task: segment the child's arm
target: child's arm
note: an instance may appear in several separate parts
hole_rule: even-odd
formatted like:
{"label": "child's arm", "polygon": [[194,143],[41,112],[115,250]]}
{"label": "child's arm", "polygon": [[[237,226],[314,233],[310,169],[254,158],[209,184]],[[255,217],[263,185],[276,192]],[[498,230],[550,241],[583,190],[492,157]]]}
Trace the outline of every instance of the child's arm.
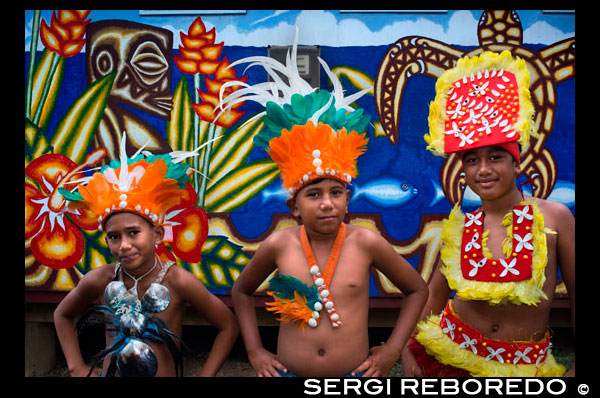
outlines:
{"label": "child's arm", "polygon": [[388,375],[400,356],[402,349],[414,328],[421,314],[422,309],[427,300],[428,294],[427,285],[421,277],[407,261],[395,252],[393,248],[383,237],[366,229],[358,241],[364,244],[366,249],[371,255],[373,265],[391,280],[393,284],[402,291],[403,296],[400,313],[392,332],[385,344],[371,349],[369,358],[355,370],[353,375],[365,371],[364,377],[382,377]]}
{"label": "child's arm", "polygon": [[189,272],[185,271],[181,268],[174,283],[178,289],[178,294],[181,294],[182,298],[191,305],[197,313],[203,317],[214,327],[218,330],[209,355],[199,374],[202,377],[210,377],[215,376],[223,364],[236,340],[239,333],[239,329],[234,315],[224,303],[210,292],[199,279]]}
{"label": "child's arm", "polygon": [[[562,279],[566,286],[570,303],[571,315],[571,320],[574,334],[575,332],[575,219],[570,210],[562,204],[554,202],[554,208],[552,212],[555,213],[558,237],[557,238],[557,261],[561,271]],[[575,376],[575,360],[573,360],[572,367],[564,376]]]}
{"label": "child's arm", "polygon": [[[90,368],[84,361],[80,350],[77,332],[75,329],[76,317],[83,313],[103,291],[105,284],[98,280],[99,269],[88,272],[79,282],[76,287],[67,294],[60,303],[54,312],[54,322],[58,338],[66,360],[71,377],[84,377],[88,375]],[[92,375],[99,375],[102,369],[97,369]]]}
{"label": "child's arm", "polygon": [[263,281],[275,270],[276,266],[274,261],[277,243],[272,238],[276,235],[271,235],[259,248],[255,253],[236,281],[232,289],[232,296],[235,312],[240,326],[241,332],[250,363],[258,377],[280,376],[277,369],[283,372],[287,372],[284,366],[277,360],[276,356],[264,348],[261,341],[257,322],[253,294]]}
{"label": "child's arm", "polygon": [[[451,291],[444,276],[440,271],[442,263],[440,259],[434,269],[433,274],[429,283],[429,294],[428,299],[422,311],[419,321],[423,320],[434,314],[440,314],[444,308],[450,296]],[[403,373],[405,377],[420,377],[424,376],[421,368],[416,361],[406,343],[401,353]]]}

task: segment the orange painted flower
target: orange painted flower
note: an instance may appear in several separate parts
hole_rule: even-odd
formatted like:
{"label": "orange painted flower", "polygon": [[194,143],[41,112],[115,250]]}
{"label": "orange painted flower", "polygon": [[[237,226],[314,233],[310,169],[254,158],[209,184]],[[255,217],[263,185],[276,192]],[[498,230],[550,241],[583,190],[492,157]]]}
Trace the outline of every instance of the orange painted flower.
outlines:
{"label": "orange painted flower", "polygon": [[31,239],[31,248],[33,256],[42,264],[53,269],[71,268],[81,259],[84,249],[84,240],[80,229],[91,231],[97,229],[97,219],[92,213],[80,210],[75,211],[68,209],[68,203],[58,191],[58,187],[70,187],[66,183],[72,179],[79,178],[77,173],[87,167],[95,165],[106,155],[106,149],[98,149],[87,156],[83,164],[79,166],[66,156],[61,154],[47,154],[33,160],[25,169],[25,174],[38,184],[39,188],[29,182],[25,182],[25,239]]}
{"label": "orange painted flower", "polygon": [[[230,110],[220,113],[215,110],[220,101],[219,97],[221,89],[225,83],[232,81],[239,81],[245,83],[248,77],[247,75],[241,78],[237,78],[235,70],[229,67],[230,63],[227,57],[224,57],[216,69],[214,79],[205,78],[207,92],[198,91],[199,95],[203,102],[196,104],[192,104],[194,111],[204,120],[222,127],[229,127],[234,124],[243,116],[244,112],[237,109],[243,105],[243,102],[235,104]],[[242,88],[241,84],[233,86],[227,86],[223,92],[223,98],[226,98],[234,92]],[[218,114],[218,119],[214,119]]]}
{"label": "orange painted flower", "polygon": [[85,20],[92,10],[58,10],[58,16],[53,12],[50,26],[49,27],[43,19],[40,28],[40,38],[45,47],[51,51],[64,57],[72,57],[78,54],[86,43],[85,36],[86,27],[91,20]]}
{"label": "orange painted flower", "polygon": [[190,26],[187,34],[180,32],[182,45],[179,46],[181,56],[174,55],[174,61],[179,70],[187,74],[195,74],[210,75],[214,74],[219,64],[218,60],[225,42],[215,44],[215,39],[216,35],[214,26],[208,33],[201,18],[198,16]]}

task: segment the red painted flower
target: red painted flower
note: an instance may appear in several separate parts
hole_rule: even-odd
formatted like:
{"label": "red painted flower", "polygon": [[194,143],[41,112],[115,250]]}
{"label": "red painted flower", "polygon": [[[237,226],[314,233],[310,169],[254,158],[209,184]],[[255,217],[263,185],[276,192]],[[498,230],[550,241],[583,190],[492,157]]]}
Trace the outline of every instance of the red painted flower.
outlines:
{"label": "red painted flower", "polygon": [[33,160],[25,169],[25,174],[38,184],[39,189],[33,184],[25,181],[25,239],[31,239],[31,248],[33,256],[42,264],[53,269],[71,268],[81,259],[84,249],[84,241],[80,228],[84,230],[97,230],[98,221],[91,213],[80,210],[74,211],[68,209],[68,203],[58,191],[58,187],[70,188],[65,183],[73,179],[79,178],[80,174],[75,174],[85,168],[97,164],[106,154],[106,149],[98,149],[87,156],[83,164],[79,166],[66,156],[61,154],[47,154]]}
{"label": "red painted flower", "polygon": [[50,26],[49,27],[43,19],[40,28],[40,38],[45,47],[51,51],[64,57],[72,57],[78,54],[86,43],[85,36],[86,27],[91,20],[85,20],[92,10],[58,10],[58,18],[55,11],[53,12]]}
{"label": "red painted flower", "polygon": [[190,26],[187,35],[182,32],[180,34],[182,45],[179,46],[181,56],[174,55],[174,61],[179,70],[187,74],[192,74],[213,75],[219,64],[218,59],[221,53],[224,43],[214,44],[216,35],[214,26],[209,32],[206,32],[206,28],[201,18],[197,17]]}
{"label": "red painted flower", "polygon": [[[197,203],[197,194],[191,185],[187,182],[185,191],[186,195],[179,205],[175,206],[168,211],[165,217],[164,225],[166,231],[165,240],[168,240],[170,248],[176,256],[182,260],[193,263],[197,263],[201,261],[201,249],[208,236],[208,218],[205,210],[194,205]],[[164,259],[169,259],[175,261],[173,255],[167,248],[163,241],[157,249],[157,253]]]}
{"label": "red painted flower", "polygon": [[[236,123],[246,112],[236,110],[244,104],[241,102],[233,106],[230,110],[220,113],[220,110],[215,110],[219,103],[220,90],[225,83],[232,81],[246,82],[248,75],[238,78],[234,69],[229,67],[230,63],[225,56],[216,69],[214,79],[205,78],[207,92],[198,91],[199,95],[203,102],[196,104],[192,104],[192,107],[201,119],[221,127],[229,127]],[[223,94],[223,99],[244,86],[239,85],[225,87]],[[215,120],[216,115],[220,116]]]}

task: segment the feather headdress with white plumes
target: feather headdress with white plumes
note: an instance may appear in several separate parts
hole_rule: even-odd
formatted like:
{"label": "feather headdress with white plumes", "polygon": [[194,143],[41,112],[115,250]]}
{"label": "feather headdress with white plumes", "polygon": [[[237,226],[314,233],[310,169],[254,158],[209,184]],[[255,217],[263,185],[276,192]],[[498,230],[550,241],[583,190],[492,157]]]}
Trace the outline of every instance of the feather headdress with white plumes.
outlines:
{"label": "feather headdress with white plumes", "polygon": [[71,190],[59,188],[60,193],[69,201],[69,208],[73,209],[84,208],[92,212],[98,218],[99,228],[103,228],[105,222],[109,216],[116,212],[133,212],[145,218],[154,225],[160,225],[164,220],[165,212],[180,203],[185,190],[185,185],[189,177],[188,173],[194,171],[183,161],[190,157],[197,156],[200,149],[209,143],[205,143],[192,151],[175,151],[166,154],[156,155],[144,150],[144,145],[130,158],[126,153],[126,133],[123,131],[120,147],[119,160],[114,160],[107,165],[103,166],[91,176],[85,177],[69,183],[78,185]]}
{"label": "feather headdress with white plumes", "polygon": [[[273,81],[251,85],[237,81],[226,82],[222,87],[219,108],[221,113],[226,112],[239,103],[250,100],[260,104],[266,109],[251,118],[246,123],[262,117],[266,127],[254,137],[254,145],[265,148],[270,156],[277,164],[281,172],[284,186],[293,197],[306,183],[319,178],[333,178],[349,184],[357,175],[356,160],[365,150],[369,139],[365,137],[370,118],[362,109],[355,109],[349,105],[371,90],[371,87],[346,97],[339,79],[320,57],[319,61],[333,84],[333,91],[322,90],[318,91],[300,76],[296,61],[298,34],[296,29],[296,36],[291,53],[288,52],[285,65],[269,57],[257,56],[244,58],[232,63],[230,67],[243,63],[250,63],[249,67],[258,65],[263,67]],[[222,94],[228,86],[244,86],[224,99]],[[278,75],[283,74],[287,79],[287,83]]]}

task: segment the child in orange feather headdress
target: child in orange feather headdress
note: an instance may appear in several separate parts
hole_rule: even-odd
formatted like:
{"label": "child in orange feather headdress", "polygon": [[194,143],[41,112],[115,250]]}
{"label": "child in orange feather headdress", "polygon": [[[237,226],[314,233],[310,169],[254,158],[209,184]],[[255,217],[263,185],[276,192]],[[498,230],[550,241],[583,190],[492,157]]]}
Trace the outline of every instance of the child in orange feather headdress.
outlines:
{"label": "child in orange feather headdress", "polygon": [[[280,169],[284,186],[291,195],[286,204],[303,225],[273,232],[262,244],[236,281],[232,290],[232,297],[250,362],[258,376],[340,376],[347,375],[386,376],[396,363],[402,346],[408,337],[427,295],[426,285],[417,272],[378,234],[368,229],[343,223],[350,194],[347,187],[358,174],[356,160],[367,148],[366,130],[369,120],[362,109],[354,110],[349,104],[368,90],[347,97],[343,96],[340,82],[323,61],[319,59],[334,85],[334,92],[314,91],[298,74],[295,61],[296,49],[295,44],[285,66],[266,57],[250,57],[236,62],[255,62],[262,65],[269,73],[280,72],[287,76],[288,85],[275,75],[276,86],[270,83],[247,86],[231,95],[221,104],[222,112],[241,101],[251,99],[261,103],[267,111],[259,114],[267,127],[254,138],[255,145],[263,147]],[[370,349],[367,330],[370,268],[371,264],[383,272],[405,295],[397,325],[386,344]],[[267,303],[267,309],[278,314],[280,322],[277,356],[264,349],[260,340],[252,295],[261,283],[275,271],[277,275],[270,278],[269,293],[273,301]]]}
{"label": "child in orange feather headdress", "polygon": [[[158,245],[172,236],[172,226],[165,223],[166,213],[186,198],[187,165],[181,162],[185,157],[197,155],[197,151],[154,155],[147,153],[137,153],[130,159],[125,153],[125,132],[121,142],[120,161],[114,161],[89,177],[80,180],[75,192],[64,189],[60,191],[73,210],[91,212],[98,218],[99,228],[104,229],[106,245],[118,262],[98,267],[88,272],[60,303],[54,314],[56,331],[72,376],[96,375],[101,372],[95,367],[102,367],[101,373],[107,376],[183,376],[183,363],[179,348],[181,343],[182,319],[188,304],[219,330],[211,352],[201,372],[200,376],[214,376],[227,356],[238,334],[238,327],[234,316],[224,303],[209,292],[198,278],[172,261],[163,261],[155,250]],[[100,321],[106,324],[108,346],[93,358],[91,366],[84,362],[78,344],[77,332],[89,323]]]}

